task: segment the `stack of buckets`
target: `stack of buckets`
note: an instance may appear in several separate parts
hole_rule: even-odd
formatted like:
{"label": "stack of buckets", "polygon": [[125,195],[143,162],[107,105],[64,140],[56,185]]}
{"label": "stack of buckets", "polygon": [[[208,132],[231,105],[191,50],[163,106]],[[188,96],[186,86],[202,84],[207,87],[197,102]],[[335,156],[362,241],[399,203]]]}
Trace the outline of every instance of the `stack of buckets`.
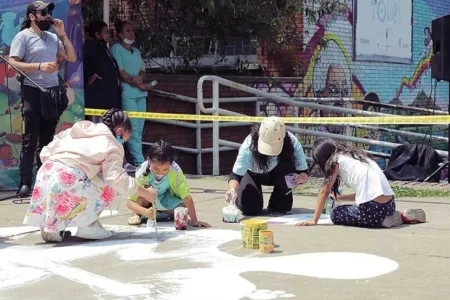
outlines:
{"label": "stack of buckets", "polygon": [[272,253],[274,250],[274,240],[273,231],[268,229],[268,222],[264,220],[256,219],[252,219],[246,220],[240,222],[241,226],[241,230],[243,246],[244,248],[253,249],[259,249],[261,253]]}

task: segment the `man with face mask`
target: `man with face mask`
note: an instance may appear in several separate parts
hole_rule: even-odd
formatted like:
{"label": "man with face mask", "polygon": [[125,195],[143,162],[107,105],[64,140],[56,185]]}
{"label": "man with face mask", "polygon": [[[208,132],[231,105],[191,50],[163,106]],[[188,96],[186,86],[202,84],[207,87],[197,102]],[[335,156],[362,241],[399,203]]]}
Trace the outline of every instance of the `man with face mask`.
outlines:
{"label": "man with face mask", "polygon": [[[38,168],[42,165],[38,155],[43,147],[49,144],[53,138],[59,118],[65,107],[61,107],[62,95],[59,86],[59,80],[58,76],[59,62],[66,60],[70,62],[75,62],[77,58],[73,45],[66,35],[63,21],[51,18],[52,11],[55,7],[54,3],[47,3],[40,1],[34,1],[27,7],[26,14],[19,33],[15,36],[12,42],[9,55],[11,64],[23,72],[44,90],[43,92],[25,77],[22,83],[22,111],[24,126],[22,144],[20,168],[21,177],[20,196],[26,196],[31,192],[33,167],[35,156]],[[55,34],[49,31],[53,24]]]}

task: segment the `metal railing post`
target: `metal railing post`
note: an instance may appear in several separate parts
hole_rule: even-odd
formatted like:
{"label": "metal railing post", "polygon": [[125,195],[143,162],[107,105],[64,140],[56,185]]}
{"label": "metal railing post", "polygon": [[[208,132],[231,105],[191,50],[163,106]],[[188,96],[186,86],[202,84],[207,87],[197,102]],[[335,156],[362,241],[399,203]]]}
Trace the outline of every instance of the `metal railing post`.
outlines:
{"label": "metal railing post", "polygon": [[[346,128],[346,135],[350,137],[353,136],[353,128],[349,125],[347,125]],[[344,101],[345,105],[348,109],[352,109],[352,103],[349,101]],[[354,115],[350,114],[347,114],[347,117],[351,117]],[[351,142],[347,142],[348,145],[351,146],[352,146],[352,144]]]}
{"label": "metal railing post", "polygon": [[[201,121],[196,121],[196,148],[198,151],[196,158],[196,162],[197,172],[198,175],[202,175],[202,148],[201,129]],[[196,103],[195,107],[195,111],[196,115],[200,115],[201,113],[200,108],[198,103]]]}
{"label": "metal railing post", "polygon": [[[220,152],[219,147],[219,122],[217,121],[213,121],[212,135],[213,149],[213,175],[215,176],[219,175],[219,156]],[[219,82],[215,77],[212,81],[212,96],[213,100],[212,107],[214,112],[213,113],[214,117],[219,115]]]}

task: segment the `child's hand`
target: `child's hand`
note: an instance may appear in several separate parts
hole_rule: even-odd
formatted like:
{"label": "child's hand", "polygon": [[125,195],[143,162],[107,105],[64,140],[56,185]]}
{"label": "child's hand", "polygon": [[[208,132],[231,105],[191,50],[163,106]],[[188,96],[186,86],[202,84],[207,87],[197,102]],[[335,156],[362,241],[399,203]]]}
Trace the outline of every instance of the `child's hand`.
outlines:
{"label": "child's hand", "polygon": [[146,210],[144,216],[148,218],[150,220],[154,220],[155,218],[155,213],[153,209],[154,208],[150,208]]}
{"label": "child's hand", "polygon": [[294,225],[298,227],[301,226],[311,226],[318,225],[316,224],[318,223],[313,220],[310,220],[306,221],[300,222]]}
{"label": "child's hand", "polygon": [[296,175],[294,179],[294,180],[297,185],[301,185],[305,183],[308,179],[308,175],[305,173],[301,173],[297,175]]}
{"label": "child's hand", "polygon": [[192,221],[191,224],[193,227],[203,227],[207,228],[211,227],[211,225],[205,222],[199,221]]}

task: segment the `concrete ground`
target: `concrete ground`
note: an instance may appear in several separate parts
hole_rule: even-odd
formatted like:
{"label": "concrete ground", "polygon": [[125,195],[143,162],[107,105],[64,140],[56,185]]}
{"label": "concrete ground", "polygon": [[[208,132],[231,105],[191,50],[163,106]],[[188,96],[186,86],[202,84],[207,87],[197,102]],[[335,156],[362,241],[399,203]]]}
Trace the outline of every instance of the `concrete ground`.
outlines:
{"label": "concrete ground", "polygon": [[[226,182],[221,178],[190,178],[190,183],[199,219],[213,224],[211,229],[193,229],[186,231],[174,231],[172,222],[159,223],[159,233],[143,227],[132,227],[127,225],[128,212],[123,201],[113,204],[114,209],[120,204],[119,214],[101,219],[103,224],[114,232],[113,237],[105,241],[84,241],[72,236],[59,245],[43,243],[38,232],[23,233],[31,228],[21,226],[27,204],[14,204],[9,201],[0,202],[0,299],[112,299],[328,299],[450,299],[449,281],[450,277],[450,224],[448,199],[397,199],[398,208],[419,207],[426,209],[428,223],[388,229],[366,229],[327,225],[299,228],[289,225],[268,225],[274,232],[276,248],[273,254],[261,254],[256,250],[242,249],[239,224],[226,224],[221,221],[221,208],[225,206],[224,197]],[[311,197],[295,196],[293,214],[311,214],[316,200]],[[266,215],[261,218],[270,219],[276,217]]]}

